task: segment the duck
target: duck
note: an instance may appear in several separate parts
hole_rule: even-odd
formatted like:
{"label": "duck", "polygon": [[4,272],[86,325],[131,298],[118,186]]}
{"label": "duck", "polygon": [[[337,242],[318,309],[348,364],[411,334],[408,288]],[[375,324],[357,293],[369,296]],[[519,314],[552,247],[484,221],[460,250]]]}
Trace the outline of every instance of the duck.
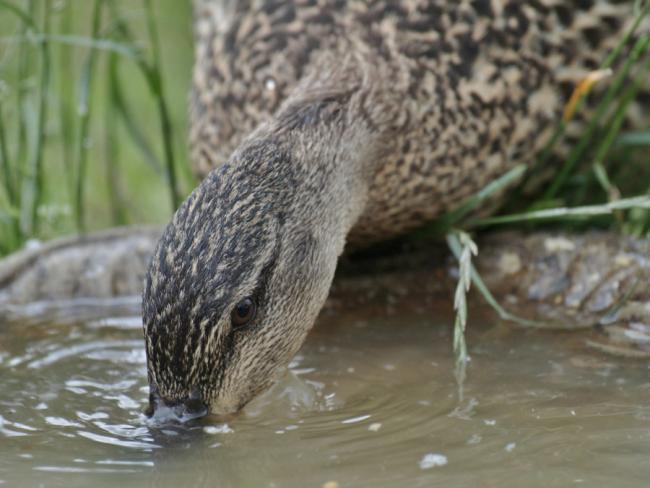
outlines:
{"label": "duck", "polygon": [[179,415],[234,414],[276,381],[301,346],[326,300],[342,252],[402,234],[458,206],[473,193],[521,162],[530,161],[546,144],[574,85],[599,65],[633,19],[632,2],[589,0],[519,2],[515,0],[375,0],[364,2],[340,0],[194,1],[195,59],[190,103],[190,149],[195,172],[203,180],[176,211],[154,250],[144,282],[142,313],[150,396],[149,414],[170,407]]}

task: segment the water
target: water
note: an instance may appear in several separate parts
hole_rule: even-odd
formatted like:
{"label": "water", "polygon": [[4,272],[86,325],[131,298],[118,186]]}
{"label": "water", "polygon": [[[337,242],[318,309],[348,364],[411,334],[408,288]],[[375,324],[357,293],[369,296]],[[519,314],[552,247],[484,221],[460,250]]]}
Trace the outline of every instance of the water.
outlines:
{"label": "water", "polygon": [[416,314],[394,310],[392,315],[369,320],[365,310],[323,316],[283,381],[227,424],[210,418],[187,425],[154,426],[141,413],[147,402],[146,367],[138,317],[126,317],[72,324],[32,321],[0,325],[0,486],[158,486],[283,487],[444,486],[448,487],[569,486],[635,487],[650,486],[650,362],[613,359],[585,349],[579,333],[530,331],[494,324],[481,324],[476,310],[471,312],[470,363],[463,401],[458,400],[450,348],[450,319],[443,311],[446,306]]}

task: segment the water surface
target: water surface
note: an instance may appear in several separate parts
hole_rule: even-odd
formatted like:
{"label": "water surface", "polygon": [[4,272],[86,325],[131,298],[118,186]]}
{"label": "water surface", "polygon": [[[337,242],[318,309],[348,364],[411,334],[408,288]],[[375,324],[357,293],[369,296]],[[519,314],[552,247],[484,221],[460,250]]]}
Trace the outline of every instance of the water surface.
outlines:
{"label": "water surface", "polygon": [[363,320],[364,311],[323,316],[282,382],[226,425],[212,418],[186,425],[154,426],[142,414],[148,394],[144,353],[139,318],[126,316],[68,324],[36,321],[0,325],[0,483],[9,486],[178,486],[268,487],[495,486],[592,486],[642,487],[650,484],[650,362],[614,359],[584,348],[580,333],[523,330],[480,319],[480,311],[472,311],[469,338],[471,358],[463,401],[459,401],[450,343],[450,318],[439,309],[411,313],[397,310],[381,319]]}

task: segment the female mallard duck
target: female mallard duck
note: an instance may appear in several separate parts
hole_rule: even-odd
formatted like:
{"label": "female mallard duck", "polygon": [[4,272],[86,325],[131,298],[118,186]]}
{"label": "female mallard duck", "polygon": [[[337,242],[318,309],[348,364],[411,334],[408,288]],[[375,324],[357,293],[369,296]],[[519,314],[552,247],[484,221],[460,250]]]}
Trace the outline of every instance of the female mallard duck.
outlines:
{"label": "female mallard duck", "polygon": [[291,2],[252,0],[226,2],[196,1],[196,59],[191,107],[191,146],[199,174],[206,177],[175,214],[157,246],[146,279],[143,300],[144,325],[152,406],[177,405],[182,410],[200,410],[205,406],[214,413],[236,412],[270,384],[300,347],[327,296],[338,258],[347,242],[355,244],[386,238],[417,226],[451,208],[520,161],[527,161],[543,146],[565,101],[560,92],[597,66],[632,16],[632,2],[582,0],[521,2],[514,0],[413,0],[357,2],[342,0],[296,0]]}

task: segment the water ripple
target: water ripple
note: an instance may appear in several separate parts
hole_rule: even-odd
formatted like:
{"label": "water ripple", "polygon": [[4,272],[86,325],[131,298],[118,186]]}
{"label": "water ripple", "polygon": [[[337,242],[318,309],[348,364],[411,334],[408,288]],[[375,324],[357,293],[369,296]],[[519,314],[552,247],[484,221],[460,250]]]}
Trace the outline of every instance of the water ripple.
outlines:
{"label": "water ripple", "polygon": [[140,449],[147,451],[148,450],[161,447],[158,445],[153,443],[130,440],[126,440],[116,437],[98,434],[96,433],[84,431],[77,431],[77,434],[82,437],[101,443],[124,447]]}
{"label": "water ripple", "polygon": [[102,475],[142,473],[177,483],[210,486],[218,479],[226,486],[319,486],[334,480],[341,486],[479,486],[486,478],[495,486],[518,486],[538,483],[534,473],[543,473],[545,485],[565,486],[577,479],[604,487],[611,472],[624,472],[631,482],[650,478],[650,469],[645,469],[645,455],[650,447],[647,366],[621,365],[573,356],[563,341],[547,335],[528,340],[525,332],[468,339],[475,345],[463,402],[458,401],[448,329],[411,321],[358,327],[342,322],[340,328],[312,336],[281,381],[226,424],[212,417],[182,424],[158,425],[141,415],[148,396],[144,350],[138,320],[132,316],[123,322],[116,318],[52,327],[35,325],[0,328],[0,458],[0,478],[12,486],[39,484],[24,473],[56,473],[59,478],[91,486]]}
{"label": "water ripple", "polygon": [[102,341],[94,341],[86,343],[78,344],[55,350],[41,359],[30,361],[26,366],[33,369],[41,368],[51,365],[61,360],[80,355],[91,351],[118,348],[122,347],[135,348],[142,348],[142,342],[134,340],[126,340],[122,341],[114,341],[110,342]]}

